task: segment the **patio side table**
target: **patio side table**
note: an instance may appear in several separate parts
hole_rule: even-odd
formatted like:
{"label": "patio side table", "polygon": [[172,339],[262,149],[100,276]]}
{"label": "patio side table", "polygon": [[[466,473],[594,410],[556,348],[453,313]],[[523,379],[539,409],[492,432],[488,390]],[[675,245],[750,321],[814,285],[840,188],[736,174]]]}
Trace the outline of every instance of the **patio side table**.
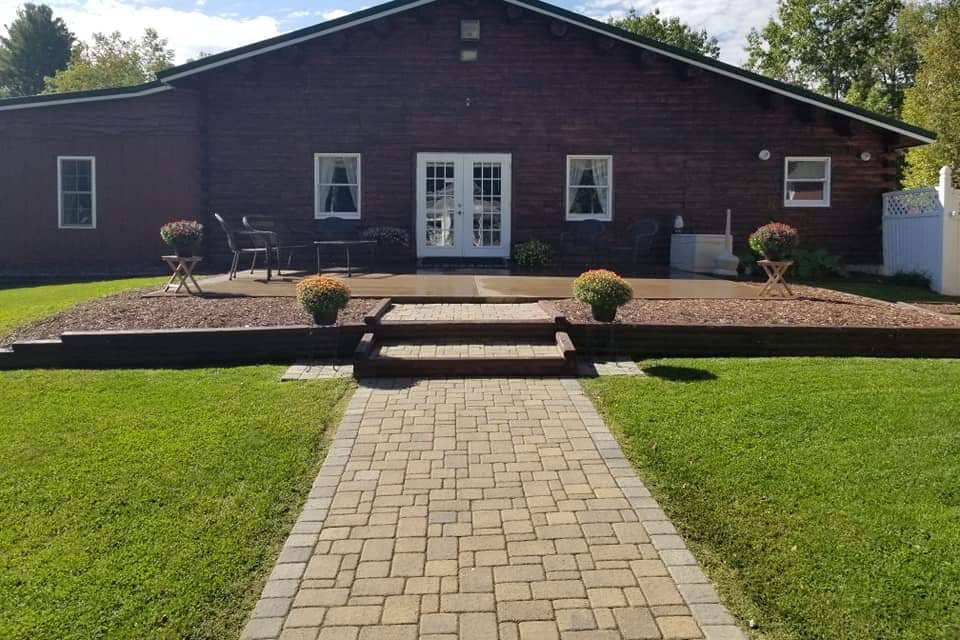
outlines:
{"label": "patio side table", "polygon": [[785,280],[784,276],[788,269],[794,264],[793,261],[782,261],[760,260],[757,262],[765,272],[768,278],[760,293],[760,297],[788,297],[792,298],[794,294]]}
{"label": "patio side table", "polygon": [[317,272],[318,276],[321,272],[320,251],[322,246],[339,246],[344,248],[346,255],[347,277],[352,277],[351,256],[351,248],[358,246],[369,246],[372,252],[377,244],[377,240],[328,240],[324,241],[314,241],[316,252]]}
{"label": "patio side table", "polygon": [[204,259],[198,256],[186,257],[174,255],[165,255],[160,257],[166,262],[172,271],[172,275],[163,288],[162,291],[166,294],[176,283],[175,293],[179,293],[184,287],[190,295],[202,293],[201,288],[193,276],[193,272],[198,264]]}

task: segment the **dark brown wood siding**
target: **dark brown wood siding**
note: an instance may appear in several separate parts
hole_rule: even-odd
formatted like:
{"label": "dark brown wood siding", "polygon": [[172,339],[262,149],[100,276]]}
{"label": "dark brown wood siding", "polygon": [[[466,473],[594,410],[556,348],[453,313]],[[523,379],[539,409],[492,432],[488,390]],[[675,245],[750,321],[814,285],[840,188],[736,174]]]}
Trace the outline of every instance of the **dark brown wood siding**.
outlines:
{"label": "dark brown wood siding", "polygon": [[[313,153],[321,152],[362,153],[363,226],[393,225],[415,230],[415,157],[426,151],[501,152],[513,154],[513,241],[544,238],[566,253],[591,250],[582,243],[560,248],[560,234],[577,237],[578,226],[564,221],[565,155],[610,153],[614,159],[614,219],[607,234],[609,244],[593,262],[613,262],[629,223],[651,215],[662,223],[661,237],[648,262],[667,264],[672,217],[680,213],[693,231],[722,232],[725,209],[732,209],[738,246],[753,228],[774,218],[799,227],[806,248],[824,248],[853,264],[881,262],[881,193],[895,187],[889,148],[902,141],[866,124],[834,116],[708,71],[694,73],[662,57],[641,61],[640,50],[621,42],[608,47],[597,34],[570,25],[561,38],[552,33],[550,18],[528,12],[511,21],[502,1],[439,2],[180,80],[175,91],[140,99],[0,113],[0,135],[5,147],[0,163],[0,220],[25,241],[0,257],[0,269],[65,264],[84,269],[95,263],[116,265],[153,262],[160,250],[156,227],[168,218],[197,215],[209,224],[212,257],[224,258],[226,243],[207,215],[216,210],[232,221],[249,214],[278,216],[309,235],[317,232],[313,216]],[[96,154],[98,170],[98,230],[57,231],[55,155]],[[831,208],[783,208],[783,159],[789,155],[831,156],[834,165]],[[479,60],[460,62],[459,20],[480,19]],[[756,157],[762,148],[772,152],[766,163]],[[858,159],[864,149],[874,156],[868,163]]]}
{"label": "dark brown wood siding", "polygon": [[[159,226],[172,219],[199,216],[198,202],[198,165],[196,111],[193,96],[184,90],[167,92],[135,98],[0,112],[0,222],[4,230],[5,243],[0,255],[0,275],[39,274],[112,273],[165,269],[158,259],[164,248],[159,236]],[[57,157],[61,155],[96,156],[97,227],[93,229],[58,229]]]}
{"label": "dark brown wood siding", "polygon": [[[415,154],[424,151],[505,152],[513,154],[513,240],[538,237],[558,244],[561,231],[576,232],[576,225],[564,222],[565,154],[612,154],[614,158],[614,219],[609,236],[622,244],[622,230],[639,217],[656,216],[665,228],[653,260],[667,263],[669,227],[675,214],[683,214],[688,226],[702,232],[722,232],[725,208],[732,208],[738,242],[757,226],[774,218],[798,226],[808,247],[824,247],[854,263],[880,263],[881,192],[894,188],[892,170],[883,167],[884,132],[863,123],[850,122],[850,136],[835,133],[829,114],[815,109],[804,115],[774,96],[770,110],[751,86],[706,71],[682,80],[683,70],[662,57],[640,67],[637,48],[621,43],[606,53],[594,34],[572,26],[562,39],[551,35],[549,18],[530,13],[511,23],[502,2],[482,0],[475,6],[444,0],[419,10],[390,17],[379,29],[371,24],[301,45],[299,51],[283,50],[214,71],[203,77],[210,107],[210,204],[229,218],[253,213],[282,216],[310,232],[313,215],[313,153],[318,152],[362,152],[363,225],[395,225],[415,229]],[[829,208],[783,208],[783,160],[786,155],[830,155],[833,160],[833,205]],[[460,62],[459,20],[480,18],[479,61]],[[761,149],[770,149],[772,159],[763,163],[756,156]],[[862,150],[872,151],[870,163],[858,159]]]}

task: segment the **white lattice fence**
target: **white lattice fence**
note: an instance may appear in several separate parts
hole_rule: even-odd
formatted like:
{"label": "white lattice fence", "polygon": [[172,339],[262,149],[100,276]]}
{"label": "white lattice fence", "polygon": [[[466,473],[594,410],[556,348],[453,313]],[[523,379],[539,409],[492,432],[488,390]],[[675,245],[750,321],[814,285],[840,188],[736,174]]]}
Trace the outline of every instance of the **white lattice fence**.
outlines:
{"label": "white lattice fence", "polygon": [[920,188],[886,193],[883,197],[883,217],[893,217],[927,215],[942,215],[943,209],[937,189],[933,187]]}
{"label": "white lattice fence", "polygon": [[952,187],[950,168],[944,167],[940,175],[939,187],[922,188],[886,193],[883,197],[883,237],[884,269],[887,274],[902,272],[915,272],[924,273],[930,277],[933,289],[942,293],[960,294],[960,219],[956,210],[960,205],[960,192]]}

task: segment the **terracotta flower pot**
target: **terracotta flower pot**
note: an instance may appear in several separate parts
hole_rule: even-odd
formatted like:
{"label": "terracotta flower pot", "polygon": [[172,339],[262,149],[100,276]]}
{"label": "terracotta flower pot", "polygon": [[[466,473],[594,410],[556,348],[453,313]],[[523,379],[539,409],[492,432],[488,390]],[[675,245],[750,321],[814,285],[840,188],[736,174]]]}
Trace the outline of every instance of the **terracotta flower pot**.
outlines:
{"label": "terracotta flower pot", "polygon": [[338,309],[326,309],[313,312],[312,316],[315,324],[320,325],[327,325],[336,324],[338,313]]}
{"label": "terracotta flower pot", "polygon": [[592,306],[591,309],[594,320],[601,322],[613,322],[617,312],[617,306],[608,307]]}

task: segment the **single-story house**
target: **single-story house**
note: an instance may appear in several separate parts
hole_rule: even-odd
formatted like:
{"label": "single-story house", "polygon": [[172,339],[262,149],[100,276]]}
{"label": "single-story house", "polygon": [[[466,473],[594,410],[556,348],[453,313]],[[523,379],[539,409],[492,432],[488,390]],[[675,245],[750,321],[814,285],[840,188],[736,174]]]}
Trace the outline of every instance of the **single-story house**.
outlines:
{"label": "single-story house", "polygon": [[[881,263],[881,193],[895,189],[897,150],[933,141],[931,132],[627,32],[538,0],[395,0],[344,17],[168,69],[156,81],[137,87],[0,100],[0,222],[8,240],[0,256],[0,274],[128,271],[155,267],[163,250],[157,229],[169,219],[196,218],[208,225],[207,255],[225,261],[230,254],[212,212],[238,223],[243,215],[272,215],[312,240],[329,216],[353,220],[359,227],[394,226],[410,231],[415,257],[449,259],[508,258],[513,243],[536,238],[549,242],[565,257],[594,252],[594,261],[616,263],[633,223],[652,217],[659,222],[662,233],[645,259],[651,265],[667,264],[673,217],[681,214],[689,230],[722,233],[725,209],[732,209],[737,244],[757,225],[776,219],[799,227],[805,247],[826,249],[853,264]],[[586,239],[587,228],[605,228],[597,244]]]}

